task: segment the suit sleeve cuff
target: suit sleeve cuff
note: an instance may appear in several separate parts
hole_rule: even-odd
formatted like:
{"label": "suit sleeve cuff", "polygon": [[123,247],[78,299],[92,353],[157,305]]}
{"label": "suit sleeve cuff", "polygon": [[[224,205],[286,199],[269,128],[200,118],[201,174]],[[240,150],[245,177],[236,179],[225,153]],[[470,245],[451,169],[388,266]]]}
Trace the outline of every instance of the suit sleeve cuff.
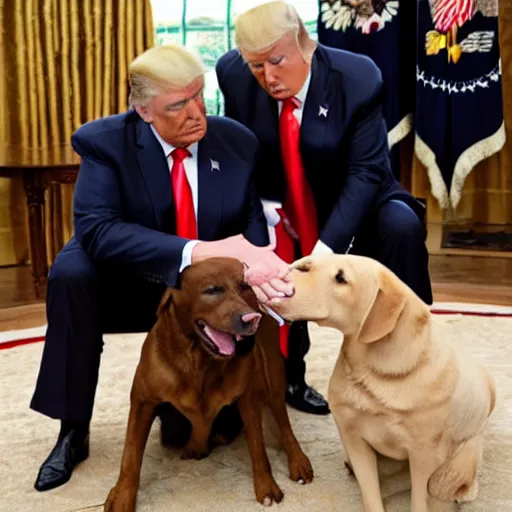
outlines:
{"label": "suit sleeve cuff", "polygon": [[312,255],[325,254],[332,254],[335,252],[334,251],[319,239],[315,245],[312,252]]}
{"label": "suit sleeve cuff", "polygon": [[195,245],[201,241],[197,240],[190,240],[190,241],[186,243],[183,249],[182,254],[182,259],[181,264],[179,270],[180,273],[187,267],[191,265],[192,261],[192,251]]}

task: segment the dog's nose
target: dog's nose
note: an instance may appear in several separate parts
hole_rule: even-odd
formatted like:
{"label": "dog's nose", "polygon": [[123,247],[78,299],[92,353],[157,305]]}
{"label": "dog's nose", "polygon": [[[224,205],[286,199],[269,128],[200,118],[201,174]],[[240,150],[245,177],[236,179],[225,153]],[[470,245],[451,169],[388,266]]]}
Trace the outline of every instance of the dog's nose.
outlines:
{"label": "dog's nose", "polygon": [[260,313],[254,312],[246,313],[240,315],[240,319],[242,327],[245,332],[250,335],[255,333],[259,325],[260,320],[262,316]]}

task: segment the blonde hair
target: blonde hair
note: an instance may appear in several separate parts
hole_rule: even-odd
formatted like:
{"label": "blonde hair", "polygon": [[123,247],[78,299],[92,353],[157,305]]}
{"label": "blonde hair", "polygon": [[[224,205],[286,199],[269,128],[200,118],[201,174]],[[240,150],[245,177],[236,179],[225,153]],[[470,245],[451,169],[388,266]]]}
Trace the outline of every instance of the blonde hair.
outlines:
{"label": "blonde hair", "polygon": [[200,76],[204,76],[205,70],[202,61],[182,46],[169,44],[150,48],[133,60],[129,67],[129,77],[130,89],[129,104],[134,105],[144,105],[153,97],[164,92],[170,88],[184,88]]}
{"label": "blonde hair", "polygon": [[267,49],[287,34],[294,34],[301,48],[310,40],[309,36],[303,22],[299,16],[297,10],[291,5],[284,1],[279,0],[265,3],[252,8],[244,12],[237,17],[235,21],[235,37],[236,45],[239,50],[259,53]]}

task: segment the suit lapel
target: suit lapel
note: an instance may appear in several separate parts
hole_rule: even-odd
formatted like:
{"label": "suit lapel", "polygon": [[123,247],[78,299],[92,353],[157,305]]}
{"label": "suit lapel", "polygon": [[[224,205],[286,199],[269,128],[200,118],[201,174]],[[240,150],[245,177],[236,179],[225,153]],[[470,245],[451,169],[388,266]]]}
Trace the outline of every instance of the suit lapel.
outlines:
{"label": "suit lapel", "polygon": [[330,97],[328,85],[328,76],[329,68],[328,64],[325,60],[326,56],[320,44],[314,53],[311,66],[311,80],[305,102],[301,125],[301,143],[308,147],[322,148],[328,128],[330,119],[329,111],[331,110],[333,98]]}
{"label": "suit lapel", "polygon": [[168,210],[168,206],[172,204],[172,197],[170,179],[169,165],[161,146],[153,134],[149,125],[140,118],[136,126],[136,143],[138,147],[137,154],[138,163],[148,192],[152,203],[157,228],[161,230],[165,230],[165,224],[164,213]]}
{"label": "suit lapel", "polygon": [[198,233],[199,239],[207,241],[214,239],[219,231],[219,227],[222,223],[223,207],[223,195],[225,178],[226,174],[222,171],[225,163],[219,150],[220,145],[215,143],[213,134],[209,132],[209,127],[207,133],[198,145]]}

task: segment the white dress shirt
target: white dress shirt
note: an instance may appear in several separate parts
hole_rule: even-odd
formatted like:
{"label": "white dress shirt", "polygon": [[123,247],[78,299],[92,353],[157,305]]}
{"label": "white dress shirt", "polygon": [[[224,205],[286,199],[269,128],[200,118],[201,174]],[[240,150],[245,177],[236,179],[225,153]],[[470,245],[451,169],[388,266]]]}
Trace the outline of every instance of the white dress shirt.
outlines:
{"label": "white dress shirt", "polygon": [[[197,221],[198,203],[198,142],[187,147],[192,156],[184,159],[183,163],[185,169],[185,173],[191,189],[196,220],[196,225],[198,225]],[[176,148],[163,139],[151,123],[150,128],[161,146],[167,159],[169,167],[169,174],[172,172],[173,160],[171,152]],[[182,260],[179,271],[181,271],[191,264],[192,249],[200,240],[190,240],[184,247],[182,253]]]}
{"label": "white dress shirt", "polygon": [[[281,208],[282,204],[276,201],[262,200],[263,209],[267,222],[269,233],[271,243],[275,243],[275,227],[280,220],[280,217],[276,210],[277,208]],[[295,97],[301,104],[295,108],[293,112],[300,126],[302,121],[303,109],[310,83],[311,79],[311,69],[302,87]],[[333,253],[332,249],[330,248],[319,239],[316,244],[311,254],[326,253]],[[278,116],[280,116],[282,108],[282,101],[278,101]]]}

